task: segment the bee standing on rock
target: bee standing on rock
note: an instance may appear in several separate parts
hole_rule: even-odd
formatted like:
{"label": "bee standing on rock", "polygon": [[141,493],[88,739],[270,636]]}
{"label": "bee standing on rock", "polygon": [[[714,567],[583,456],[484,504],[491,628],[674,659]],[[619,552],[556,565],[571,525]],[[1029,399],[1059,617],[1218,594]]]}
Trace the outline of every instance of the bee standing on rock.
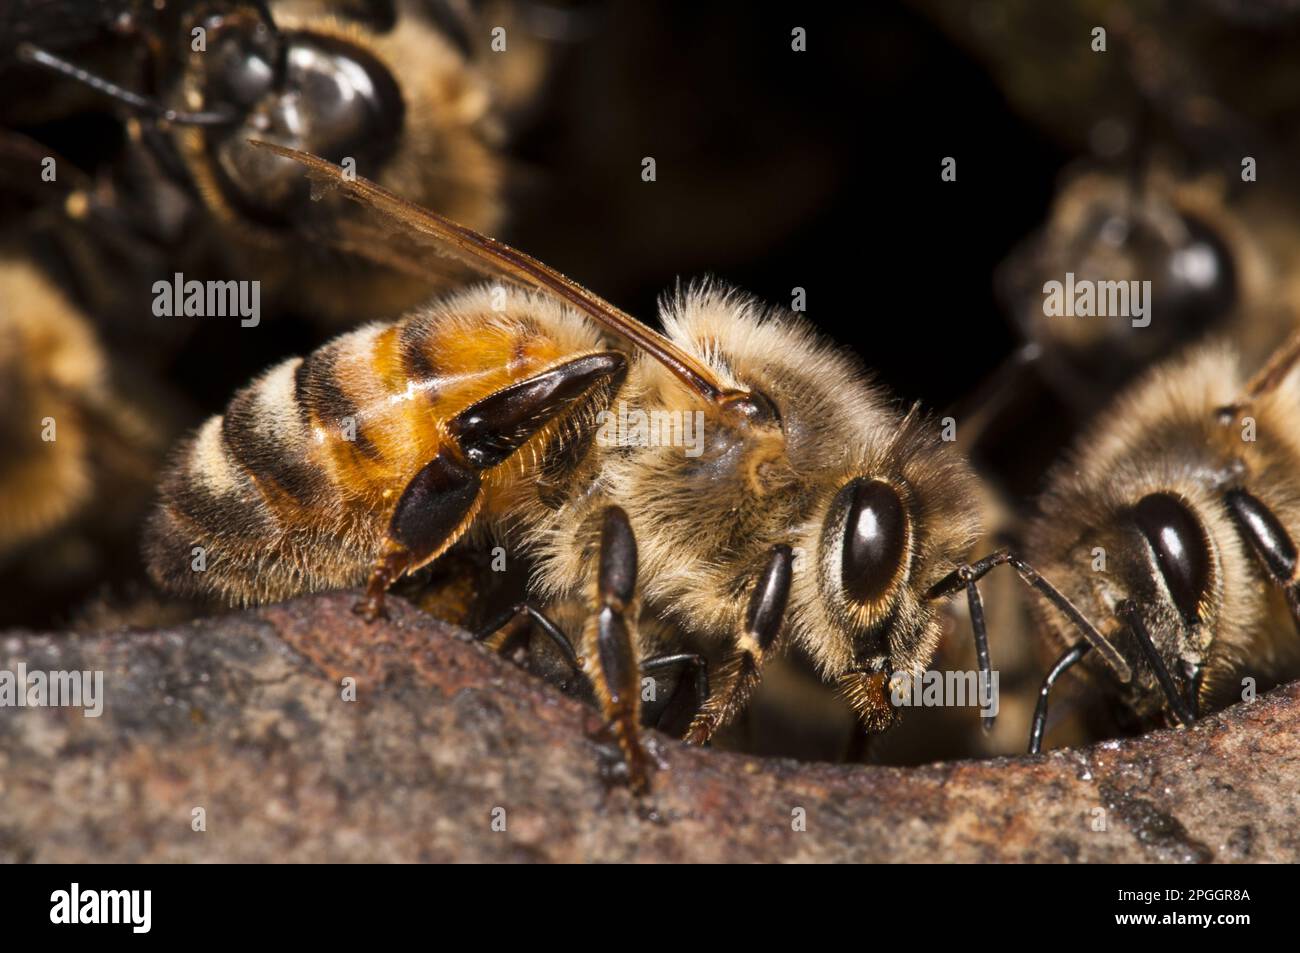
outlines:
{"label": "bee standing on rock", "polygon": [[[976,480],[959,454],[916,410],[903,416],[848,357],[792,315],[766,309],[740,293],[704,283],[678,293],[664,304],[662,336],[542,264],[313,157],[268,146],[307,165],[313,177],[380,213],[409,249],[426,243],[545,293],[489,285],[453,295],[391,324],[372,324],[272,368],[199,429],[162,482],[161,502],[147,537],[154,578],[173,590],[247,604],[368,581],[359,610],[373,620],[394,580],[436,559],[469,533],[495,532],[518,542],[536,562],[529,600],[511,614],[526,613],[590,680],[623,748],[633,786],[644,786],[646,762],[638,741],[640,676],[670,665],[694,665],[703,701],[685,734],[702,744],[742,709],[759,682],[764,662],[788,643],[798,643],[828,680],[837,681],[869,730],[883,731],[896,717],[888,694],[892,675],[922,672],[933,658],[942,632],[942,597],[964,589],[970,599],[982,669],[989,667],[978,594],[963,562],[979,535]],[[597,438],[596,415],[615,399],[648,414],[700,413],[703,421],[702,450]],[[703,659],[682,650],[682,632],[722,647],[723,664],[705,678]],[[564,633],[582,633],[576,650]],[[199,549],[206,568],[192,569]]]}
{"label": "bee standing on rock", "polygon": [[1300,444],[1295,425],[1300,389],[1294,366],[1300,354],[1300,334],[1295,334],[1253,379],[1245,380],[1237,352],[1224,345],[1202,346],[1152,371],[1122,395],[1082,436],[1073,454],[1050,475],[1039,518],[1031,525],[1027,551],[1058,580],[1069,599],[1095,620],[1114,653],[1105,660],[1069,635],[1061,613],[1047,609],[1039,617],[1053,652],[1062,653],[1043,684],[1029,749],[1040,750],[1050,690],[1062,674],[1081,661],[1139,723],[1191,723],[1205,707],[1232,699],[1245,672],[1279,678],[1300,671],[1300,563],[1295,542],[1300,536]]}

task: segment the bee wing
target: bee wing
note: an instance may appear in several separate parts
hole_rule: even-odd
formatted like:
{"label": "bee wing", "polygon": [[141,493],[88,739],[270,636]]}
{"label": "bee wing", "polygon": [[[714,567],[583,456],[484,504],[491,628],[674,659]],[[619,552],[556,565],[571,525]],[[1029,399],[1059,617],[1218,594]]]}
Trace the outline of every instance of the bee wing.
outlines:
{"label": "bee wing", "polygon": [[[248,140],[254,145],[306,166],[314,187],[334,188],[379,216],[383,227],[355,226],[342,247],[408,273],[430,274],[430,269],[418,253],[421,247],[480,271],[553,295],[591,318],[601,327],[645,351],[706,400],[721,404],[740,395],[724,386],[713,372],[670,340],[552,268],[522,252],[409,201],[364,178],[345,173],[341,167],[314,155],[257,140]],[[403,241],[393,248],[393,236]]]}

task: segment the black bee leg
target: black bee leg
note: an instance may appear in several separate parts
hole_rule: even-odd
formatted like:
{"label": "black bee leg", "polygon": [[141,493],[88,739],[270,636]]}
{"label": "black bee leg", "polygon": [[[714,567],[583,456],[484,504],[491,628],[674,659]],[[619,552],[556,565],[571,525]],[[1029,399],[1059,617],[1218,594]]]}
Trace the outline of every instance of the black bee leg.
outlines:
{"label": "black bee leg", "polygon": [[1056,681],[1067,671],[1082,659],[1091,648],[1088,642],[1080,642],[1066,651],[1056,662],[1042,683],[1033,718],[1028,748],[1029,754],[1039,754],[1048,714],[1049,695]]}
{"label": "black bee leg", "polygon": [[372,570],[363,599],[353,609],[369,621],[386,616],[384,601],[387,590],[402,574],[427,562],[456,540],[468,526],[479,506],[481,478],[476,470],[457,460],[453,454],[444,450],[422,468],[407,486],[399,499],[390,523],[387,550]]}
{"label": "black bee leg", "polygon": [[[984,692],[992,690],[992,681],[991,662],[982,599],[973,573],[969,567],[961,567],[964,572],[965,586],[973,632],[980,675],[984,683],[980,686],[981,700]],[[996,716],[985,716],[982,720],[982,725],[985,732],[992,731]],[[959,569],[959,576],[964,574]]]}
{"label": "black bee leg", "polygon": [[627,357],[616,351],[590,353],[508,385],[476,401],[449,421],[447,429],[451,439],[403,490],[391,519],[385,550],[370,575],[365,597],[354,609],[371,621],[384,615],[384,596],[388,587],[404,573],[419,568],[438,557],[459,539],[471,524],[481,504],[482,474],[505,462],[529,440],[604,388],[617,390],[626,375]]}
{"label": "black bee leg", "polygon": [[486,642],[519,616],[527,616],[555,646],[574,670],[578,672],[582,672],[582,664],[566,634],[533,603],[525,601],[515,605],[495,618],[475,636],[476,640]]}
{"label": "black bee leg", "polygon": [[409,554],[401,550],[394,550],[383,557],[372,570],[367,583],[364,597],[353,606],[353,612],[363,617],[367,622],[372,623],[379,619],[387,620],[389,616],[385,604],[386,591],[406,570],[411,562]]}
{"label": "black bee leg", "polygon": [[1204,666],[1197,664],[1189,664],[1185,673],[1186,695],[1186,703],[1191,714],[1194,719],[1199,719],[1201,715],[1200,700],[1201,687],[1203,682],[1204,672]]}
{"label": "black bee leg", "polygon": [[641,665],[641,672],[643,677],[680,666],[690,666],[695,674],[691,683],[684,682],[678,686],[660,716],[656,727],[675,737],[681,737],[695,713],[709,697],[709,682],[707,661],[696,653],[675,653],[657,656],[644,660]]}
{"label": "black bee leg", "polygon": [[637,562],[636,543],[626,512],[612,505],[605,511],[600,542],[598,573],[596,583],[596,615],[585,631],[584,649],[586,669],[602,712],[621,749],[628,774],[628,784],[635,793],[642,793],[647,787],[650,761],[640,743],[640,670],[637,659],[635,631],[637,607],[635,601]]}
{"label": "black bee leg", "polygon": [[1119,652],[1073,604],[1070,600],[1023,559],[1006,550],[1000,550],[969,565],[963,565],[933,585],[926,593],[927,600],[945,598],[966,588],[969,597],[969,583],[980,579],[994,568],[1003,565],[1011,565],[1022,580],[1060,611],[1073,627],[1097,652],[1123,685],[1131,681],[1132,673],[1125,659]]}
{"label": "black bee leg", "polygon": [[721,667],[712,692],[693,720],[686,733],[685,741],[702,745],[744,708],[760,681],[762,665],[770,653],[780,631],[789,595],[792,577],[792,549],[786,545],[776,545],[772,550],[765,568],[751,594],[745,630],[738,639],[735,649]]}

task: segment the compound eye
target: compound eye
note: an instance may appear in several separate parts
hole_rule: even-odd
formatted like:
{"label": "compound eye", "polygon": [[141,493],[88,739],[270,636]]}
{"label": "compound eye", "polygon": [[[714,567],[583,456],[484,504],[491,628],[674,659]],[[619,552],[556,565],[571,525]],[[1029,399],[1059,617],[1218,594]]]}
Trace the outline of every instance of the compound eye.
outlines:
{"label": "compound eye", "polygon": [[846,514],[842,553],[842,586],[849,599],[863,603],[874,601],[886,593],[902,571],[904,556],[907,550],[910,525],[905,508],[896,490],[883,481],[860,478],[849,482],[838,494],[837,503],[844,507]]}
{"label": "compound eye", "polygon": [[1158,567],[1177,609],[1190,626],[1200,620],[1199,606],[1209,587],[1210,557],[1207,540],[1200,523],[1184,503],[1175,496],[1161,493],[1146,496],[1135,506],[1133,518],[1155,554]]}
{"label": "compound eye", "polygon": [[236,105],[246,110],[270,92],[276,81],[276,63],[278,52],[275,42],[265,27],[260,25],[252,30],[225,27],[223,18],[213,17],[207,25],[216,37],[209,59],[203,64],[212,81],[207,100],[222,105]]}
{"label": "compound eye", "polygon": [[1180,247],[1173,249],[1168,257],[1166,278],[1170,302],[1177,310],[1181,322],[1199,326],[1209,323],[1234,307],[1237,297],[1237,280],[1232,256],[1223,242],[1213,230],[1194,218],[1186,217],[1187,241]]}
{"label": "compound eye", "polygon": [[[361,168],[375,169],[385,161],[400,139],[405,113],[401,93],[387,68],[362,48],[336,38],[311,34],[294,34],[287,42],[283,77],[264,88],[264,94],[246,109],[245,120],[217,141],[215,158],[223,183],[223,192],[244,214],[266,224],[281,225],[307,207],[310,189],[298,163],[253,148],[246,140],[257,137],[318,155],[335,162],[351,156]],[[245,96],[252,96],[262,84],[262,61],[255,57],[229,60],[227,85],[237,85]]]}

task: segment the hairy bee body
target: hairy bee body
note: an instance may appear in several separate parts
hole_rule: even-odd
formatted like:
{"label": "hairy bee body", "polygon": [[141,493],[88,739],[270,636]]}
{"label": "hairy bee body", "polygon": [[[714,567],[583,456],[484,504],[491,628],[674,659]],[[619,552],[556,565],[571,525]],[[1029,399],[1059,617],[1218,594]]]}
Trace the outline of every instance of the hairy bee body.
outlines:
{"label": "hairy bee body", "polygon": [[[86,315],[50,281],[29,256],[9,251],[0,255],[0,442],[0,585],[5,617],[33,625],[42,618],[40,611],[64,611],[80,602],[92,584],[103,594],[129,568],[116,554],[136,533],[147,508],[168,433],[170,414],[145,412],[155,394],[122,379]],[[8,598],[14,592],[29,593],[34,580],[49,594],[47,604]]]}
{"label": "hairy bee body", "polygon": [[[542,430],[487,478],[472,528],[497,534],[530,553],[536,567],[532,591],[559,612],[589,600],[604,510],[614,504],[626,512],[637,541],[639,598],[646,631],[679,630],[723,641],[745,630],[748,597],[772,547],[789,544],[798,556],[784,629],[829,677],[841,677],[870,663],[886,671],[921,670],[933,656],[941,632],[940,607],[923,594],[963,559],[979,533],[974,477],[929,419],[900,413],[851,361],[790,314],[770,313],[743,295],[704,285],[677,295],[663,314],[669,339],[704,362],[724,383],[772,395],[777,421],[737,422],[688,391],[659,362],[633,356],[616,397],[608,390]],[[545,296],[484,286],[454,296],[390,325],[372,325],[339,337],[304,359],[283,362],[236,395],[223,416],[210,419],[184,448],[161,485],[162,502],[148,533],[149,562],[156,580],[170,588],[246,604],[362,582],[381,553],[399,494],[420,468],[448,448],[447,422],[476,399],[552,366],[608,345],[589,321]],[[911,519],[902,552],[876,591],[852,600],[826,581],[841,577],[845,483],[873,475],[894,485]],[[676,446],[602,438],[598,415],[618,403],[647,414],[702,414],[702,443],[695,457]],[[194,547],[203,547],[206,569],[193,570]]]}
{"label": "hairy bee body", "polygon": [[0,554],[40,535],[73,516],[89,499],[93,490],[91,454],[83,411],[85,404],[106,400],[108,384],[106,360],[90,327],[66,298],[25,258],[0,258],[0,391],[5,412],[0,422],[5,450],[0,461]]}
{"label": "hairy bee body", "polygon": [[[386,31],[327,13],[314,3],[277,2],[271,5],[278,28],[298,46],[306,75],[321,74],[308,88],[323,100],[303,132],[276,114],[293,115],[297,108],[280,104],[289,94],[271,90],[250,109],[250,123],[219,135],[203,127],[183,127],[174,132],[179,152],[235,267],[261,276],[273,300],[334,321],[394,317],[425,300],[440,281],[435,275],[414,276],[302,239],[315,228],[337,232],[351,209],[327,200],[319,206],[306,201],[306,185],[298,177],[287,183],[277,167],[291,163],[251,152],[244,140],[249,135],[290,144],[338,125],[336,144],[317,143],[315,149],[355,163],[357,171],[402,194],[445,211],[449,216],[478,229],[495,230],[502,220],[504,165],[500,152],[504,136],[488,79],[434,24],[407,6]],[[370,132],[340,123],[326,91],[331,71],[318,63],[331,53],[348,67],[336,69],[339,83],[353,81],[362,64],[369,64],[373,84],[362,87],[375,99]],[[194,53],[174,92],[177,104],[197,109],[211,104],[206,94],[208,54]]]}
{"label": "hairy bee body", "polygon": [[[802,649],[824,681],[835,682],[869,731],[883,731],[896,720],[890,689],[894,675],[920,675],[936,656],[949,595],[966,591],[985,688],[991,678],[982,608],[967,558],[979,535],[984,498],[964,458],[934,420],[894,406],[850,355],[822,339],[800,318],[708,281],[679,291],[661,303],[659,334],[538,260],[406,200],[321,158],[266,142],[253,147],[304,166],[317,184],[338,191],[373,215],[372,234],[389,234],[410,251],[449,256],[510,281],[463,291],[390,324],[369,325],[270,370],[199,429],[166,476],[146,541],[151,573],[165,587],[247,604],[366,581],[357,612],[374,621],[393,582],[479,535],[500,540],[532,566],[527,600],[510,604],[479,636],[490,639],[524,615],[572,671],[585,677],[622,751],[631,787],[644,790],[651,763],[640,742],[642,678],[693,667],[696,705],[683,737],[704,744],[749,705],[767,661],[792,643]],[[683,710],[677,689],[663,717],[676,727]],[[720,650],[712,655],[686,648],[687,640]]]}
{"label": "hairy bee body", "polygon": [[[596,515],[613,503],[625,509],[637,538],[643,613],[706,639],[721,639],[745,628],[746,602],[767,550],[788,542],[797,555],[784,636],[804,649],[824,677],[837,678],[868,660],[888,659],[892,671],[920,670],[933,656],[940,638],[942,605],[925,600],[924,593],[970,551],[980,531],[975,478],[930,418],[903,415],[854,363],[791,314],[768,310],[742,294],[705,285],[671,298],[661,316],[669,338],[705,362],[724,382],[771,396],[780,418],[779,427],[736,427],[695,403],[684,408],[704,412],[702,453],[691,458],[674,446],[593,446],[594,466],[589,485],[557,511],[537,510],[538,591],[550,601],[583,594],[594,554]],[[838,494],[844,485],[867,474],[888,480],[901,496],[912,526],[897,573],[876,594],[852,600],[826,581],[840,578],[843,559]],[[638,361],[618,399],[650,416],[683,410],[681,389],[661,366]],[[837,632],[854,632],[857,638],[834,638]]]}
{"label": "hairy bee body", "polygon": [[[1294,583],[1294,540],[1300,539],[1300,383],[1293,374],[1249,404],[1238,418],[1225,423],[1218,411],[1233,404],[1247,382],[1237,350],[1219,344],[1202,346],[1157,368],[1133,385],[1083,435],[1072,455],[1050,474],[1040,517],[1031,527],[1027,553],[1122,652],[1134,676],[1127,685],[1103,678],[1141,721],[1151,722],[1171,714],[1150,657],[1143,653],[1121,608],[1131,603],[1192,711],[1239,695],[1242,674],[1271,679],[1298,671],[1300,645],[1286,592]],[[1054,608],[1040,607],[1040,619],[1053,651],[1067,649],[1071,630]],[[1099,676],[1105,669],[1090,656],[1083,659]]]}
{"label": "hairy bee body", "polygon": [[[224,415],[210,418],[181,450],[161,485],[164,502],[150,529],[150,563],[159,582],[183,593],[213,593],[236,605],[272,601],[308,591],[353,585],[363,580],[381,550],[387,524],[402,489],[446,441],[445,422],[479,398],[556,360],[595,348],[600,338],[587,322],[540,295],[514,301],[512,309],[493,310],[493,297],[502,290],[482,287],[416,312],[400,322],[371,324],[342,335],[305,357],[283,361],[234,396]],[[522,474],[518,462],[489,481],[485,512],[497,510],[497,485]],[[542,433],[519,459],[532,468],[550,433]],[[204,549],[202,572],[191,569],[193,547]]]}

